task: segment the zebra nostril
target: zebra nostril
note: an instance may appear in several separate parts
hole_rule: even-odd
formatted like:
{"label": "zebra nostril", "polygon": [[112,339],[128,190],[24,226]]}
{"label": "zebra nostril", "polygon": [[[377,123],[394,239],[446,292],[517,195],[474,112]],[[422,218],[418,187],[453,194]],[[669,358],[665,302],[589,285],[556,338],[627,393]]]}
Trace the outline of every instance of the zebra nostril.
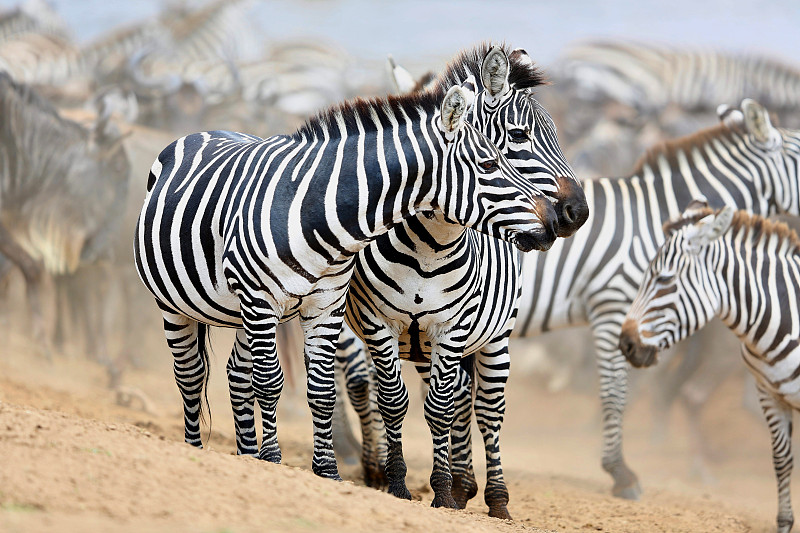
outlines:
{"label": "zebra nostril", "polygon": [[634,343],[626,335],[622,335],[620,339],[619,346],[620,350],[626,358],[630,359],[633,354],[634,350]]}
{"label": "zebra nostril", "polygon": [[564,220],[568,223],[572,223],[576,220],[574,209],[571,204],[566,204],[563,208],[562,212]]}

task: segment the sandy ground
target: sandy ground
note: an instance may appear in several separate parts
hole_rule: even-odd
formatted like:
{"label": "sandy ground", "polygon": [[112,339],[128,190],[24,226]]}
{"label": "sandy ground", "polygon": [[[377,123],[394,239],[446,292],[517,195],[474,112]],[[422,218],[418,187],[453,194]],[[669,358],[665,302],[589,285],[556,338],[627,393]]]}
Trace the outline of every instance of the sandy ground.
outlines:
{"label": "sandy ground", "polygon": [[[630,411],[626,430],[628,462],[639,474],[646,494],[636,503],[610,497],[610,479],[600,470],[596,401],[591,394],[547,393],[527,378],[511,376],[508,413],[503,435],[503,457],[514,523],[487,518],[481,494],[462,512],[429,508],[430,444],[413,375],[407,376],[412,392],[412,405],[405,429],[410,489],[422,502],[406,502],[358,485],[359,468],[342,465],[342,475],[353,482],[337,483],[317,478],[310,473],[311,423],[298,391],[287,391],[281,402],[279,436],[286,465],[278,466],[232,455],[234,439],[223,377],[228,331],[215,337],[217,352],[209,395],[214,419],[208,448],[199,451],[182,443],[182,418],[167,351],[161,348],[162,363],[151,368],[127,371],[124,381],[147,397],[147,413],[138,401],[129,407],[117,406],[114,394],[105,388],[105,374],[98,366],[77,356],[58,357],[51,364],[26,351],[24,336],[7,334],[0,364],[0,527],[4,531],[103,531],[113,527],[123,531],[320,531],[331,530],[370,531],[383,529],[459,531],[637,531],[770,531],[773,527],[775,498],[767,432],[762,422],[740,407],[741,383],[732,380],[716,395],[705,418],[715,459],[711,466],[717,482],[711,486],[692,478],[685,424],[678,412],[666,443],[651,444],[652,421],[645,393],[640,393]],[[478,466],[483,455],[476,449]]]}
{"label": "sandy ground", "polygon": [[[768,433],[764,422],[742,408],[742,380],[731,380],[718,391],[704,415],[715,483],[709,485],[692,475],[689,440],[683,415],[675,412],[665,442],[653,444],[653,428],[667,422],[653,419],[646,386],[639,386],[626,417],[626,453],[629,464],[638,474],[645,492],[640,502],[621,501],[610,496],[611,480],[600,468],[599,406],[593,386],[551,394],[529,377],[512,371],[502,443],[504,468],[511,499],[509,507],[514,523],[490,519],[480,491],[465,511],[431,509],[428,481],[431,465],[430,435],[423,419],[416,375],[407,376],[413,403],[404,429],[409,488],[420,501],[406,502],[358,485],[359,467],[339,464],[343,476],[352,482],[337,483],[317,478],[310,473],[311,425],[302,385],[284,392],[279,411],[279,437],[286,464],[278,466],[232,455],[235,445],[223,367],[233,339],[229,331],[215,331],[213,369],[209,394],[213,417],[209,446],[200,451],[183,444],[181,405],[155,306],[148,298],[140,308],[129,302],[137,328],[132,349],[142,367],[126,369],[121,383],[138,391],[146,401],[123,407],[106,387],[106,374],[73,344],[48,364],[25,336],[27,317],[18,278],[0,305],[0,531],[198,531],[215,533],[257,531],[518,531],[613,532],[774,531],[776,499]],[[134,164],[133,195],[143,195],[147,169],[159,150],[175,136],[140,130],[127,142]],[[483,486],[482,452],[475,449],[479,480]],[[111,349],[118,349],[122,335],[116,335]],[[515,350],[514,357],[525,357],[521,348]],[[730,364],[742,365],[734,354]],[[581,347],[564,345],[564,351]]]}

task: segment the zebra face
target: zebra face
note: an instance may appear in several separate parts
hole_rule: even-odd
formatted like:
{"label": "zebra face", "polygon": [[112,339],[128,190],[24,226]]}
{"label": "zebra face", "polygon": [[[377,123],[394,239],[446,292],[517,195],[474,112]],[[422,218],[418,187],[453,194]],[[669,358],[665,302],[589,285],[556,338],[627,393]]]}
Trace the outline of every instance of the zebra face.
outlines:
{"label": "zebra face", "polygon": [[491,98],[486,91],[478,94],[472,123],[492,141],[522,175],[548,196],[556,211],[558,218],[558,237],[571,237],[588,218],[589,210],[583,190],[559,145],[555,125],[547,111],[525,90],[516,90],[512,89],[502,98]]}
{"label": "zebra face", "polygon": [[[706,214],[711,211],[706,208],[704,218],[694,222],[690,221],[671,235],[659,250],[649,267],[623,324],[619,344],[620,350],[634,367],[647,367],[657,363],[657,353],[668,348],[702,328],[720,309],[720,296],[715,288],[713,266],[720,258],[714,252],[713,244],[730,225],[734,212],[733,208],[725,207],[718,213]],[[684,214],[687,220],[697,212],[690,207]]]}
{"label": "zebra face", "polygon": [[469,81],[463,86],[455,86],[450,89],[443,100],[439,122],[447,145],[445,152],[441,177],[443,184],[438,193],[437,203],[446,218],[489,235],[512,243],[523,252],[549,249],[555,240],[558,220],[552,205],[545,195],[512,167],[495,145],[465,119],[474,101]]}

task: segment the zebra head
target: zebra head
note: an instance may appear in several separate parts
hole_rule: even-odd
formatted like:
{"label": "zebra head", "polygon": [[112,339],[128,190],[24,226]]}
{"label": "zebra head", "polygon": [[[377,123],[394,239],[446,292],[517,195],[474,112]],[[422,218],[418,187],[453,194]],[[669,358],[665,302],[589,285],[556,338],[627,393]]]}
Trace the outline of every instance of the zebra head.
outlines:
{"label": "zebra head", "polygon": [[665,223],[667,239],[659,249],[646,272],[622,327],[619,344],[620,349],[630,363],[637,368],[650,366],[657,361],[657,352],[668,348],[702,328],[720,310],[721,298],[714,279],[714,265],[719,261],[718,240],[730,227],[735,211],[733,207],[727,206],[716,212],[712,211],[705,202],[696,200],[691,203],[678,220]]}
{"label": "zebra head", "polygon": [[489,139],[464,119],[475,99],[470,79],[462,86],[452,86],[444,97],[439,121],[446,144],[441,178],[442,182],[436,202],[446,218],[489,235],[512,243],[522,251],[547,250],[555,242],[558,220],[554,208],[546,196],[515,169]]}
{"label": "zebra head", "polygon": [[550,198],[558,217],[558,237],[568,237],[574,234],[588,218],[589,210],[583,190],[571,167],[564,156],[558,141],[555,124],[546,109],[534,99],[532,93],[533,87],[544,83],[544,79],[525,50],[517,49],[507,55],[501,46],[494,46],[486,54],[481,65],[480,76],[484,89],[478,93],[471,122],[499,148],[513,166]]}
{"label": "zebra head", "polygon": [[568,237],[574,234],[588,218],[589,211],[583,190],[572,169],[563,154],[557,138],[555,124],[547,111],[533,98],[532,90],[546,81],[525,50],[517,49],[509,53],[501,46],[482,45],[465,51],[449,64],[444,73],[437,78],[431,79],[429,73],[416,80],[390,56],[388,62],[388,69],[395,88],[403,94],[429,90],[434,91],[459,83],[473,74],[479,81],[475,104],[468,118],[469,122],[485,135],[495,144],[514,167],[550,198],[558,217],[557,237]]}
{"label": "zebra head", "polygon": [[763,194],[769,203],[769,212],[800,216],[800,130],[777,128],[772,125],[768,111],[757,102],[751,99],[744,99],[739,109],[721,104],[716,111],[723,125],[732,133],[732,141],[741,161],[751,173],[758,177],[763,184]]}

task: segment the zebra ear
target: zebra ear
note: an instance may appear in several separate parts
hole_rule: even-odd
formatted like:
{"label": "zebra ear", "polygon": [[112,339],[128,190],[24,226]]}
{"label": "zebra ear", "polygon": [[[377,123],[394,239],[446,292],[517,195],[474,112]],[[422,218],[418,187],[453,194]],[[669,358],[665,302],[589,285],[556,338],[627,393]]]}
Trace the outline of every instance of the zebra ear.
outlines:
{"label": "zebra ear", "polygon": [[396,64],[391,54],[387,57],[387,69],[389,72],[390,77],[398,94],[405,94],[410,93],[415,90],[417,84],[410,72],[401,66]]}
{"label": "zebra ear", "polygon": [[730,128],[743,124],[744,120],[744,115],[740,110],[726,104],[720,104],[717,108],[717,114],[720,121],[725,125]]}
{"label": "zebra ear", "polygon": [[474,93],[468,89],[457,85],[450,88],[444,98],[441,109],[441,125],[446,137],[448,141],[452,140],[455,136],[456,132],[462,127],[468,111],[472,106],[474,99]]}
{"label": "zebra ear", "polygon": [[742,103],[742,111],[744,115],[744,122],[747,130],[755,139],[757,143],[767,148],[777,147],[780,142],[780,135],[776,129],[772,126],[767,110],[757,102],[751,99],[745,99]]}
{"label": "zebra ear", "polygon": [[481,66],[481,71],[480,76],[487,94],[489,94],[488,103],[492,103],[495,99],[504,94],[509,90],[509,82],[508,82],[510,71],[509,60],[504,50],[498,46],[493,46],[486,55]]}
{"label": "zebra ear", "polygon": [[693,225],[693,230],[690,235],[687,231],[687,238],[693,250],[697,251],[700,247],[704,246],[717,239],[729,228],[736,210],[730,206],[725,206],[717,213],[708,215]]}

